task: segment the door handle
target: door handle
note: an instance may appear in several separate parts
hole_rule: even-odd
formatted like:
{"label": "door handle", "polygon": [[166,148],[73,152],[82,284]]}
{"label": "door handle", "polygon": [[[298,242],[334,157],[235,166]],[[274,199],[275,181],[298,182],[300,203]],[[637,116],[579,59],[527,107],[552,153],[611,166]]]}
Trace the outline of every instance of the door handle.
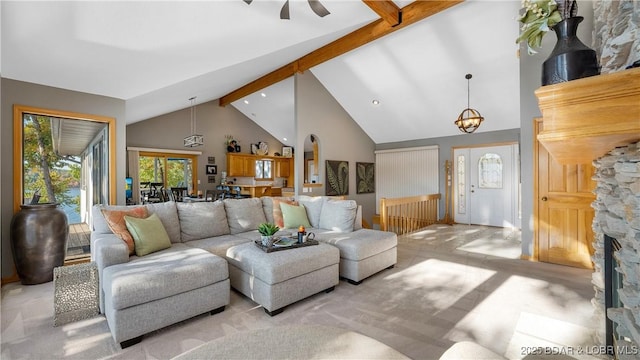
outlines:
{"label": "door handle", "polygon": [[540,199],[543,201],[547,201],[549,199],[545,196],[544,196]]}

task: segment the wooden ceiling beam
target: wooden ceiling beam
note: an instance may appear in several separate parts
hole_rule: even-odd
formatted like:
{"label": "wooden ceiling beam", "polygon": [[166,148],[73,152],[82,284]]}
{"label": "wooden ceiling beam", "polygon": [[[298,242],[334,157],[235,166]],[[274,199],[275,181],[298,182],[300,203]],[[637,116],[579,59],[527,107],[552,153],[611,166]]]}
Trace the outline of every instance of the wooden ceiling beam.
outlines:
{"label": "wooden ceiling beam", "polygon": [[399,25],[402,21],[402,11],[393,1],[387,0],[382,1],[378,0],[361,0],[391,26],[395,26]]}
{"label": "wooden ceiling beam", "polygon": [[385,20],[381,18],[314,51],[294,61],[239,88],[220,98],[219,105],[224,106],[294,75],[297,72],[303,72],[313,67],[382,37],[447,9],[464,1],[465,0],[445,0],[443,1],[415,1],[401,9],[402,14],[402,22],[396,26],[392,26]]}

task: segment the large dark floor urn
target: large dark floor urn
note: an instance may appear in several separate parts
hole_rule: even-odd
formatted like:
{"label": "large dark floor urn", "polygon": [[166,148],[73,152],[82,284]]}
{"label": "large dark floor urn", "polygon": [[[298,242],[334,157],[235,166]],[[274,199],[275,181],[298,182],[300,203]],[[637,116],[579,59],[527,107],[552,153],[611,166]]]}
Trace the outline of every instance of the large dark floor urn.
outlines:
{"label": "large dark floor urn", "polygon": [[68,221],[65,213],[56,204],[50,203],[21,205],[21,210],[14,215],[11,224],[11,241],[15,265],[22,284],[29,285],[44,283],[53,280],[53,268],[63,266],[68,236]]}

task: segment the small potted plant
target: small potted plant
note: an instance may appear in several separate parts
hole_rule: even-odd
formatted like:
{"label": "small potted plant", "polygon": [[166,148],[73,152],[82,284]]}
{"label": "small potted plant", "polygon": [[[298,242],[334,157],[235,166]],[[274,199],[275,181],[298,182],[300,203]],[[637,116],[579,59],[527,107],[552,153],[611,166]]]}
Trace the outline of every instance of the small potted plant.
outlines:
{"label": "small potted plant", "polygon": [[261,241],[263,246],[270,247],[273,245],[274,234],[280,230],[280,228],[274,224],[270,223],[263,223],[258,226],[258,231],[261,235]]}

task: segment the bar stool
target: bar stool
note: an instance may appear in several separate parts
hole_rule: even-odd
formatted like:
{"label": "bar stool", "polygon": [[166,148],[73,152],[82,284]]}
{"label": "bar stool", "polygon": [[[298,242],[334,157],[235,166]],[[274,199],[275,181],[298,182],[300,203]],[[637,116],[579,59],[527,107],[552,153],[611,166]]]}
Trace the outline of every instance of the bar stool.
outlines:
{"label": "bar stool", "polygon": [[225,185],[218,185],[216,188],[217,191],[218,189],[218,199],[223,200],[226,198],[230,198],[231,196],[230,191],[230,187]]}
{"label": "bar stool", "polygon": [[239,186],[233,186],[231,189],[231,196],[237,199],[246,198],[250,196],[243,195],[241,192],[241,187]]}

